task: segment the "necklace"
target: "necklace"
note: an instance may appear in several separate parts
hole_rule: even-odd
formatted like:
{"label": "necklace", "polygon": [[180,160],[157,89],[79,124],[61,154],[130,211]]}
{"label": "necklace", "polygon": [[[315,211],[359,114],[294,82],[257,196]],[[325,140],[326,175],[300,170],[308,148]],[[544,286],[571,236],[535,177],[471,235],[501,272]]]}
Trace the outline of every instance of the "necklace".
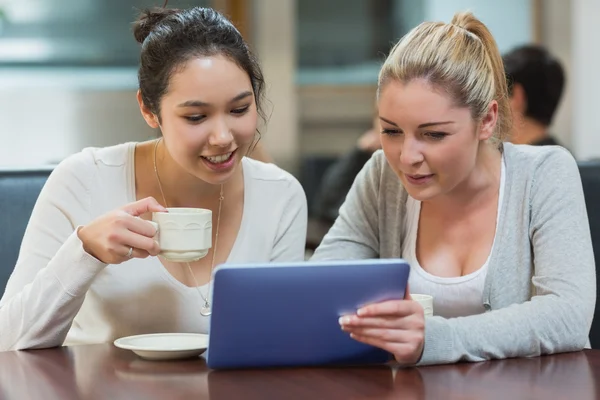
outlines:
{"label": "necklace", "polygon": [[[210,280],[209,283],[206,298],[202,293],[191,267],[189,262],[185,262],[188,270],[204,303],[200,310],[200,315],[207,317],[211,315],[211,306],[209,301],[210,295]],[[220,189],[219,204],[217,220],[217,226],[215,236],[215,242],[213,250],[210,273],[212,278],[212,275],[217,251],[219,232],[220,222],[222,203],[224,199],[224,185],[221,183]],[[153,154],[153,162],[155,174],[165,207],[168,208],[168,204],[163,190],[160,178],[158,173],[156,161],[156,152],[158,145],[163,138],[159,138],[155,144]]]}

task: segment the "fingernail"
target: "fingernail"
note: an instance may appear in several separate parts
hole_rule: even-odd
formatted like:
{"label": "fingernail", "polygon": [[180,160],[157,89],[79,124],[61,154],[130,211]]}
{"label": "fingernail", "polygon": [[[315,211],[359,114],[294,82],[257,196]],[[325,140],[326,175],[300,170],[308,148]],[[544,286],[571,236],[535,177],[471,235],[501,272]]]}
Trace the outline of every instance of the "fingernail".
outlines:
{"label": "fingernail", "polygon": [[357,311],[357,315],[359,316],[363,316],[365,314],[365,310],[363,309],[358,309]]}
{"label": "fingernail", "polygon": [[342,316],[344,317],[340,317],[338,321],[340,325],[346,325],[350,323],[350,318],[346,316]]}

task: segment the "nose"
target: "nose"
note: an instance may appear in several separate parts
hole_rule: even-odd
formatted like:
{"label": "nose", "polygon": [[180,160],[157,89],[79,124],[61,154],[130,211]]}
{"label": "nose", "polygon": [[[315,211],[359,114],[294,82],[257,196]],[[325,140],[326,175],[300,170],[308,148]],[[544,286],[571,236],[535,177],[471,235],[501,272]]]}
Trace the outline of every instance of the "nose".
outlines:
{"label": "nose", "polygon": [[420,148],[420,143],[415,139],[408,135],[407,134],[403,141],[400,154],[400,162],[405,166],[411,166],[411,167],[420,163],[424,160],[423,154]]}
{"label": "nose", "polygon": [[229,127],[223,119],[220,119],[215,125],[210,134],[209,139],[209,145],[217,147],[229,147],[233,140],[233,136]]}

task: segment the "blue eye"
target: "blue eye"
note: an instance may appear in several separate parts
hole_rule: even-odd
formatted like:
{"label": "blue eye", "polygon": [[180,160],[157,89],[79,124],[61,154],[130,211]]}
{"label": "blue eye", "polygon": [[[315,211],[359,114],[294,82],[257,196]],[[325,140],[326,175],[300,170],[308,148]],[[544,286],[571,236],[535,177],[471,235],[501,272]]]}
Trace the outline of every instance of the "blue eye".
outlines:
{"label": "blue eye", "polygon": [[447,136],[447,134],[442,132],[426,132],[425,134],[433,140],[441,140]]}

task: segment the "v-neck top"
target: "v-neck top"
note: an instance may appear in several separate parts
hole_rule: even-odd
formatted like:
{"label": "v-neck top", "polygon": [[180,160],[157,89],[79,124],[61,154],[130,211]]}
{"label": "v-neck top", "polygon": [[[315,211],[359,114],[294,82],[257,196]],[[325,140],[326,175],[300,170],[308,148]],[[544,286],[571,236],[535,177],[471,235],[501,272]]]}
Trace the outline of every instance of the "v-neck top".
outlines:
{"label": "v-neck top", "polygon": [[406,230],[402,251],[402,258],[409,262],[411,269],[409,284],[412,293],[427,294],[433,296],[433,314],[448,318],[473,315],[485,312],[483,304],[483,293],[488,266],[494,246],[499,224],[506,177],[504,160],[502,156],[500,182],[498,196],[498,205],[496,219],[496,227],[493,242],[488,256],[482,266],[476,270],[466,275],[458,277],[441,277],[433,275],[422,268],[416,254],[416,249],[421,206],[421,202],[409,196],[407,197],[406,212],[406,222],[403,226]]}
{"label": "v-neck top", "polygon": [[[133,259],[118,265],[106,265],[85,252],[76,233],[77,228],[106,213],[136,200],[134,160],[136,143],[127,143],[105,148],[89,148],[66,159],[51,174],[34,208],[23,242],[18,261],[0,303],[0,350],[75,344],[108,342],[123,336],[161,332],[208,333],[210,319],[199,314],[203,302],[199,290],[206,297],[209,283],[198,288],[186,286],[171,275],[157,258]],[[240,166],[243,170],[244,192],[243,214],[238,234],[226,263],[277,262],[304,261],[307,220],[306,196],[297,179],[279,167],[243,157]]]}

